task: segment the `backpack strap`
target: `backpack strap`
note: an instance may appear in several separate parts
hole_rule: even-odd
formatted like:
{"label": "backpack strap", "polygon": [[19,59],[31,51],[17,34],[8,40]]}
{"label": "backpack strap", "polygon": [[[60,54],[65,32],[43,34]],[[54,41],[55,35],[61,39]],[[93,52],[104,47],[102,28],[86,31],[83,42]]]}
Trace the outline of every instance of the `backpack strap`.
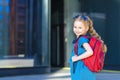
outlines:
{"label": "backpack strap", "polygon": [[74,52],[77,56],[78,54],[78,41],[80,37],[76,40],[74,47]]}

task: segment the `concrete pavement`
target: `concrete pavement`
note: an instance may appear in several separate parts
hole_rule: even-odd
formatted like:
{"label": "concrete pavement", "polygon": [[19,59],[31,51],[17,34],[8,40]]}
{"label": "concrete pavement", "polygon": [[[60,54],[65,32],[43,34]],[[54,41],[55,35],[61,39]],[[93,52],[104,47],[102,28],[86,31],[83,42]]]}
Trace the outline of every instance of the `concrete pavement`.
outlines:
{"label": "concrete pavement", "polygon": [[[70,77],[69,69],[61,68],[63,69],[54,69],[56,70],[53,69],[51,73],[47,74],[41,74],[33,75],[29,75],[15,76],[1,77],[0,76],[0,80],[71,80]],[[120,80],[120,71],[115,71],[105,70],[101,71],[103,72],[97,73],[95,74],[97,79],[98,80]]]}

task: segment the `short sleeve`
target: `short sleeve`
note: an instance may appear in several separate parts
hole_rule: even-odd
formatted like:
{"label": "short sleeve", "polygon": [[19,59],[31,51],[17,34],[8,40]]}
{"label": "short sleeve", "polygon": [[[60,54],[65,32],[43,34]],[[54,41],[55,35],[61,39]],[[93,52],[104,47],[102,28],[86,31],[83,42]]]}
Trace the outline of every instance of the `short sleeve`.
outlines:
{"label": "short sleeve", "polygon": [[81,47],[84,43],[88,43],[90,41],[88,39],[84,37],[80,37],[78,41],[78,43]]}

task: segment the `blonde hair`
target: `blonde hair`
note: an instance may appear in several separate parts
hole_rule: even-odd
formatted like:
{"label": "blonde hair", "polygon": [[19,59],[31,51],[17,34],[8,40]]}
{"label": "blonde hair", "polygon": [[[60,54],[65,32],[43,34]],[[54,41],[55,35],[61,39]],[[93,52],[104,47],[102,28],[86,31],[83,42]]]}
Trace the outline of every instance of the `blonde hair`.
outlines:
{"label": "blonde hair", "polygon": [[[76,21],[77,20],[81,21],[86,25],[89,27],[88,31],[90,35],[100,40],[101,40],[101,41],[103,44],[103,52],[106,53],[107,51],[107,47],[105,43],[104,45],[104,42],[101,38],[101,37],[96,31],[93,26],[93,23],[91,19],[89,18],[91,17],[85,16],[82,17],[80,16],[76,17],[74,20]],[[86,18],[85,19],[85,17],[86,17]]]}

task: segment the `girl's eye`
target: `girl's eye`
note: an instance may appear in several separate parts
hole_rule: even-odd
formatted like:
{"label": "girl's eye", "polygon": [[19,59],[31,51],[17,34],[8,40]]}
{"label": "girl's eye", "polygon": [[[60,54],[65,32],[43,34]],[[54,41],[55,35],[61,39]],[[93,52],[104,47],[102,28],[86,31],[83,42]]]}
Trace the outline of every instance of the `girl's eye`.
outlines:
{"label": "girl's eye", "polygon": [[80,26],[79,29],[82,29]]}

